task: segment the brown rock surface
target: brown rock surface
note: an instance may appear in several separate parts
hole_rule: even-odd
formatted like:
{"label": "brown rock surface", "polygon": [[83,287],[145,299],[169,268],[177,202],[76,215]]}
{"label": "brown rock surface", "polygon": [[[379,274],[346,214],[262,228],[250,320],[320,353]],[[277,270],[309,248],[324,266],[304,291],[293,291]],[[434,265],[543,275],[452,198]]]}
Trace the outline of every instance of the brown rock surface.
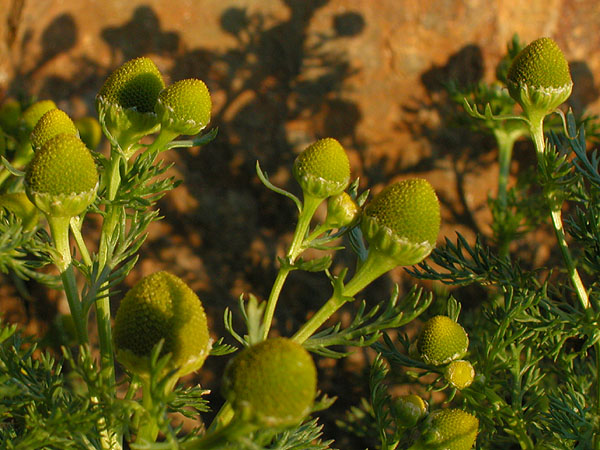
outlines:
{"label": "brown rock surface", "polygon": [[[450,107],[441,85],[451,78],[463,83],[492,79],[496,65],[514,32],[524,43],[543,35],[555,38],[571,63],[575,87],[570,103],[576,109],[599,113],[597,74],[600,70],[600,36],[595,32],[600,20],[600,3],[595,0],[493,0],[220,0],[0,0],[0,92],[6,96],[31,95],[52,99],[75,117],[93,113],[93,98],[109,72],[128,58],[150,55],[170,81],[194,76],[205,80],[214,98],[213,126],[219,126],[219,137],[206,148],[166,154],[176,164],[172,172],[185,180],[182,186],[160,204],[165,220],[156,224],[130,282],[154,270],[167,268],[187,280],[205,302],[215,330],[221,333],[222,311],[244,291],[265,297],[275,274],[275,260],[291,237],[295,210],[290,202],[263,188],[253,173],[257,158],[275,183],[298,193],[288,170],[296,154],[316,138],[330,136],[339,139],[349,151],[354,175],[361,177],[361,186],[378,189],[394,178],[418,174],[432,181],[443,204],[443,234],[453,238],[456,229],[472,237],[476,229],[489,233],[486,199],[496,182],[496,155],[492,140],[444,124]],[[293,273],[277,321],[281,333],[290,335],[304,315],[318,307],[329,287],[328,280]],[[533,151],[523,144],[515,156],[514,169],[532,163]],[[349,376],[328,369],[323,372],[331,375],[322,387],[335,395],[336,378]],[[369,292],[379,300],[389,290],[390,281],[380,281]],[[351,448],[341,440],[338,448]]]}

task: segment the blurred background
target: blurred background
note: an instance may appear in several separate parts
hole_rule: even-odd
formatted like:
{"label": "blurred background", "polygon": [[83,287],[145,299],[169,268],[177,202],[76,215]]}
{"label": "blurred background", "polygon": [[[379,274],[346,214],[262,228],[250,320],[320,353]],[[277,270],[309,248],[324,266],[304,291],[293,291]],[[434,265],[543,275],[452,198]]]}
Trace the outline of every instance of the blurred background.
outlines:
{"label": "blurred background", "polygon": [[[166,269],[182,277],[197,292],[207,308],[215,338],[223,335],[222,314],[243,292],[266,298],[276,273],[276,256],[283,256],[295,224],[295,205],[261,186],[254,169],[257,159],[275,184],[300,194],[289,171],[296,155],[317,138],[336,137],[348,151],[354,177],[360,177],[361,189],[371,188],[374,193],[393,180],[413,176],[426,177],[436,189],[442,204],[443,226],[440,241],[458,231],[472,239],[476,233],[490,235],[487,196],[494,193],[497,177],[497,154],[492,138],[457,125],[449,119],[456,111],[443,85],[453,79],[461,86],[494,79],[495,68],[515,32],[524,43],[545,35],[555,39],[570,62],[575,88],[568,104],[577,112],[599,113],[597,74],[600,70],[600,3],[596,0],[376,0],[0,0],[0,101],[8,97],[50,99],[74,118],[95,114],[94,97],[108,74],[125,61],[143,55],[153,58],[168,83],[192,76],[206,81],[214,100],[211,126],[220,128],[216,140],[203,148],[182,149],[164,154],[174,165],[170,172],[184,182],[159,203],[164,220],[154,224],[138,264],[125,282],[129,284],[156,270]],[[277,316],[275,333],[288,335],[329,296],[330,288],[327,278],[293,272],[285,289]],[[22,323],[29,331],[43,333],[54,316],[65,309],[58,295],[31,286],[36,301],[23,301],[6,282],[0,288],[0,309],[10,321]],[[365,354],[359,352],[344,361],[321,360],[321,389],[332,395],[344,394],[331,413],[340,414],[365,394]],[[381,301],[388,296],[395,281],[405,292],[414,282],[399,269],[367,290],[363,297]],[[211,399],[219,405],[218,381],[223,362],[212,357],[198,380],[215,391]],[[534,164],[534,151],[525,142],[517,145],[512,171]],[[328,436],[338,438],[338,448],[354,448],[333,426],[334,417],[325,418]],[[550,250],[542,242],[525,245],[536,261],[544,262]],[[476,301],[478,292],[474,287],[454,294],[464,303]],[[335,265],[352,264],[350,255],[340,255]],[[96,238],[93,227],[88,231],[92,241]]]}

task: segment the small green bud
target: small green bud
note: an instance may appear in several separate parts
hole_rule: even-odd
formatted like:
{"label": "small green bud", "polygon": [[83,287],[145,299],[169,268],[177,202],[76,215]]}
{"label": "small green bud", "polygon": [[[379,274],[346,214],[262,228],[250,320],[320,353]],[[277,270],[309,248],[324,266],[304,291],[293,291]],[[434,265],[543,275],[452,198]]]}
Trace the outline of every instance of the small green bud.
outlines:
{"label": "small green bud", "polygon": [[460,390],[469,387],[473,382],[475,375],[475,370],[469,361],[463,360],[456,360],[451,362],[446,367],[444,371],[444,377],[450,385]]}
{"label": "small green bud", "polygon": [[274,338],[259,343],[243,350],[230,361],[224,373],[223,386],[225,397],[232,405],[234,410],[239,413],[249,412],[252,421],[262,426],[285,426],[297,424],[310,412],[316,393],[316,369],[311,356],[302,346],[287,338]]}
{"label": "small green bud", "polygon": [[21,220],[24,231],[29,231],[34,229],[38,223],[40,215],[39,216],[39,211],[35,206],[28,198],[25,192],[19,192],[15,193],[8,193],[0,195],[0,207],[12,213]]}
{"label": "small green bud", "polygon": [[417,423],[427,415],[428,406],[427,402],[417,395],[412,394],[398,397],[394,402],[392,408],[392,412],[395,419],[399,426],[406,428],[414,427]]}
{"label": "small green bud", "polygon": [[346,152],[338,141],[332,138],[327,138],[316,141],[299,154],[294,163],[293,168],[293,175],[300,185],[305,195],[324,199],[331,196],[339,194],[345,190],[349,183],[350,177],[350,165]]}
{"label": "small green bud", "polygon": [[327,209],[327,214],[325,224],[333,228],[349,227],[358,219],[360,210],[358,206],[351,196],[345,192],[328,198]]}
{"label": "small green bud", "polygon": [[185,79],[177,82],[167,87],[160,92],[155,108],[161,127],[169,130],[176,134],[194,135],[199,133],[207,125],[210,120],[212,103],[208,89],[202,80],[195,79]]}
{"label": "small green bud", "polygon": [[469,342],[467,334],[461,325],[446,316],[441,315],[437,315],[428,320],[424,325],[419,335],[417,346],[418,350],[423,361],[429,364],[436,366],[442,365],[463,357],[467,351]]}
{"label": "small green bud", "polygon": [[102,137],[102,130],[100,125],[98,121],[93,117],[88,116],[82,118],[76,119],[74,123],[80,135],[80,139],[84,142],[89,149],[94,150],[98,147]]}
{"label": "small green bud", "polygon": [[150,358],[154,346],[164,339],[162,354],[172,354],[167,369],[177,369],[177,376],[181,377],[199,369],[203,364],[209,353],[211,346],[206,316],[202,303],[194,292],[179,278],[167,272],[161,271],[147,276],[138,282],[125,296],[120,305],[116,315],[114,329],[114,340],[117,359],[130,371],[141,376],[148,376],[150,368]]}
{"label": "small green bud", "polygon": [[568,63],[559,47],[552,39],[545,37],[534,41],[524,48],[514,59],[508,71],[507,78],[507,84],[511,97],[520,104],[527,115],[539,115],[543,117],[553,111],[570,96],[573,86]]}
{"label": "small green bud", "polygon": [[35,154],[26,170],[25,179],[27,195],[34,204],[47,215],[59,217],[72,217],[80,214],[94,201],[99,179],[95,162],[90,152],[83,142],[74,135],[66,134],[61,134],[47,141]]}
{"label": "small green bud", "polygon": [[100,116],[110,134],[109,138],[116,141],[125,151],[142,137],[153,132],[158,129],[158,120],[154,110],[159,93],[165,86],[161,75],[155,64],[148,57],[140,57],[127,62],[115,70],[107,79],[96,97],[96,106]]}
{"label": "small green bud", "polygon": [[418,442],[424,448],[431,450],[470,450],[474,445],[478,432],[479,422],[476,417],[464,411],[457,409],[445,409],[435,411],[429,415],[425,422],[425,428],[423,433]]}
{"label": "small green bud", "polygon": [[440,228],[440,204],[433,188],[425,179],[409,179],[392,184],[379,193],[365,208],[362,217],[361,227],[366,241],[377,250],[396,261],[397,265],[406,266],[418,263],[431,253],[435,245]]}
{"label": "small green bud", "polygon": [[30,139],[33,147],[37,149],[41,147],[50,139],[60,134],[70,134],[79,137],[78,131],[70,117],[63,111],[57,108],[55,108],[46,112],[39,120],[31,132]]}
{"label": "small green bud", "polygon": [[28,134],[31,132],[37,123],[45,113],[57,107],[55,103],[51,100],[43,100],[35,103],[30,106],[23,112],[22,116],[22,120],[26,130]]}

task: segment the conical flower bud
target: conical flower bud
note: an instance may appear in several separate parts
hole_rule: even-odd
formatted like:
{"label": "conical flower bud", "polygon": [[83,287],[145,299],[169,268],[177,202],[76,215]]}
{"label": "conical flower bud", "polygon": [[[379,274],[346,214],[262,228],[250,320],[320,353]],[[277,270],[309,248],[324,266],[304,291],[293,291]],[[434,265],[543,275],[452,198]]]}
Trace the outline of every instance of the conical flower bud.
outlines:
{"label": "conical flower bud", "polygon": [[34,148],[40,148],[50,139],[60,134],[70,134],[79,137],[79,133],[70,117],[62,110],[55,108],[46,112],[39,120],[31,132],[30,139]]}
{"label": "conical flower bud", "polygon": [[436,411],[430,414],[426,421],[424,433],[420,438],[418,442],[424,449],[433,450],[470,450],[474,445],[478,432],[479,422],[476,417],[464,411],[457,409],[446,409]]}
{"label": "conical flower bud", "polygon": [[559,47],[552,39],[545,37],[534,41],[524,48],[514,59],[508,71],[507,78],[507,85],[511,96],[518,102],[529,117],[533,115],[543,117],[553,111],[570,96],[573,86],[568,63]]}
{"label": "conical flower bud", "polygon": [[171,357],[167,370],[177,369],[177,376],[183,376],[199,369],[203,364],[210,351],[211,345],[205,312],[201,302],[195,293],[179,278],[167,272],[160,271],[143,278],[127,293],[120,305],[115,318],[114,339],[117,359],[129,370],[141,376],[149,375],[151,354],[155,345],[164,339],[162,354],[170,353]]}
{"label": "conical flower bud", "polygon": [[324,199],[331,196],[339,194],[345,190],[349,183],[350,177],[350,165],[346,152],[338,141],[332,138],[326,138],[317,141],[306,148],[296,159],[293,166],[293,175],[300,185],[305,195]]}
{"label": "conical flower bud", "polygon": [[414,394],[399,396],[393,403],[392,411],[394,418],[399,426],[406,428],[410,428],[414,426],[427,415],[428,403],[419,396]]}
{"label": "conical flower bud", "polygon": [[418,338],[417,348],[423,361],[429,364],[436,366],[445,364],[462,357],[466,354],[469,342],[467,334],[461,325],[446,316],[439,315],[433,317],[426,322],[423,327]]}
{"label": "conical flower bud", "polygon": [[342,192],[343,193],[330,197],[329,197],[327,205],[327,214],[325,224],[332,228],[340,228],[350,226],[359,218],[360,209],[356,203],[348,193]]}
{"label": "conical flower bud", "polygon": [[208,89],[203,81],[196,79],[185,79],[177,82],[167,87],[160,92],[155,108],[161,127],[167,129],[177,135],[181,134],[190,135],[198,134],[207,125],[210,120],[212,103]]}
{"label": "conical flower bud", "polygon": [[36,206],[46,214],[57,217],[70,217],[81,214],[94,200],[98,184],[98,174],[95,162],[90,152],[83,142],[74,135],[66,134],[61,134],[47,141],[35,154],[26,171],[25,179],[27,195]]}
{"label": "conical flower bud", "polygon": [[31,105],[23,112],[22,116],[22,120],[25,127],[27,133],[31,132],[37,123],[45,113],[57,107],[55,103],[51,100],[43,100],[35,103]]}
{"label": "conical flower bud", "polygon": [[122,148],[126,149],[142,137],[155,131],[158,127],[158,122],[154,109],[159,93],[165,86],[161,75],[155,64],[148,57],[141,57],[126,62],[112,73],[105,82],[96,98],[96,106],[100,116],[111,136]]}
{"label": "conical flower bud", "polygon": [[444,371],[444,377],[449,384],[457,389],[461,390],[471,385],[475,376],[475,372],[473,367],[469,361],[463,360],[456,360],[451,362],[446,367]]}
{"label": "conical flower bud", "polygon": [[232,359],[226,368],[223,381],[225,397],[237,412],[248,412],[253,421],[262,426],[286,426],[299,423],[311,410],[316,393],[316,369],[311,356],[302,346],[286,338],[274,338],[259,343],[243,350]]}
{"label": "conical flower bud", "polygon": [[435,245],[440,228],[440,205],[433,187],[425,179],[409,179],[392,184],[379,193],[365,208],[362,217],[361,227],[366,241],[374,248],[395,261],[397,265],[406,266],[415,264],[421,261],[430,254]]}

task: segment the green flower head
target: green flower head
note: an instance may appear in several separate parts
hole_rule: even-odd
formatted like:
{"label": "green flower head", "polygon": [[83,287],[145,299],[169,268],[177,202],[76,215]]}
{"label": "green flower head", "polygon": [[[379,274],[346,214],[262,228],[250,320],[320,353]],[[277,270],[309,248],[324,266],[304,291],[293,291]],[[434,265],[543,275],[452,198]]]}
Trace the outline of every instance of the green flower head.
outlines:
{"label": "green flower head", "polygon": [[223,382],[225,396],[237,413],[248,413],[254,422],[263,426],[286,426],[299,423],[311,410],[316,393],[316,368],[310,355],[302,346],[287,338],[276,338],[267,340],[245,349],[235,356],[226,367]]}
{"label": "green flower head", "polygon": [[346,152],[338,141],[332,138],[326,138],[317,141],[309,146],[297,156],[293,166],[293,175],[300,185],[305,195],[324,199],[331,196],[339,194],[345,190],[349,183],[350,177],[350,165]]}
{"label": "green flower head", "polygon": [[22,115],[22,120],[24,125],[27,132],[31,132],[37,123],[45,113],[57,107],[55,103],[51,100],[43,100],[34,103],[25,110]]}
{"label": "green flower head", "polygon": [[75,125],[69,116],[62,110],[55,108],[46,112],[39,120],[31,132],[30,139],[34,148],[41,148],[47,141],[56,136],[62,134],[70,134],[79,137],[79,133]]}
{"label": "green flower head", "polygon": [[419,335],[417,347],[420,355],[424,362],[436,366],[442,365],[463,357],[467,351],[469,342],[467,334],[461,325],[446,316],[441,315],[437,315],[428,320],[424,325]]}
{"label": "green flower head", "polygon": [[210,120],[212,104],[208,89],[202,80],[195,79],[185,79],[177,82],[167,87],[160,92],[155,108],[157,114],[162,128],[165,128],[177,134],[196,135],[207,125]]}
{"label": "green flower head", "polygon": [[379,193],[365,208],[362,217],[361,226],[365,239],[374,249],[386,255],[396,261],[397,265],[405,266],[415,264],[427,257],[434,247],[439,233],[441,220],[439,201],[433,188],[425,179],[409,179],[392,184]]}
{"label": "green flower head", "polygon": [[73,134],[60,134],[48,140],[35,154],[25,173],[26,192],[32,202],[45,213],[54,216],[63,216],[72,217],[81,213],[94,201],[99,179],[95,161],[85,144]]}
{"label": "green flower head", "polygon": [[475,372],[473,367],[469,361],[463,360],[456,360],[449,363],[444,370],[444,378],[450,385],[460,390],[461,390],[471,385],[475,376]]}
{"label": "green flower head", "polygon": [[179,278],[167,272],[161,271],[147,276],[138,282],[126,295],[120,305],[115,318],[114,337],[117,358],[127,369],[141,376],[149,375],[151,354],[155,345],[164,340],[162,354],[170,353],[171,357],[167,370],[177,369],[177,376],[183,376],[199,369],[203,364],[209,353],[211,345],[206,316],[202,303],[194,292]]}
{"label": "green flower head", "polygon": [[478,419],[474,416],[464,411],[457,409],[445,409],[436,411],[430,414],[426,420],[425,429],[418,442],[425,448],[429,450],[469,450],[473,447],[478,433],[479,423]]}
{"label": "green flower head", "polygon": [[544,37],[534,41],[524,48],[514,59],[508,71],[507,78],[507,84],[511,97],[520,104],[527,115],[538,115],[545,116],[553,111],[570,96],[573,86],[568,63],[558,45],[550,38]]}

